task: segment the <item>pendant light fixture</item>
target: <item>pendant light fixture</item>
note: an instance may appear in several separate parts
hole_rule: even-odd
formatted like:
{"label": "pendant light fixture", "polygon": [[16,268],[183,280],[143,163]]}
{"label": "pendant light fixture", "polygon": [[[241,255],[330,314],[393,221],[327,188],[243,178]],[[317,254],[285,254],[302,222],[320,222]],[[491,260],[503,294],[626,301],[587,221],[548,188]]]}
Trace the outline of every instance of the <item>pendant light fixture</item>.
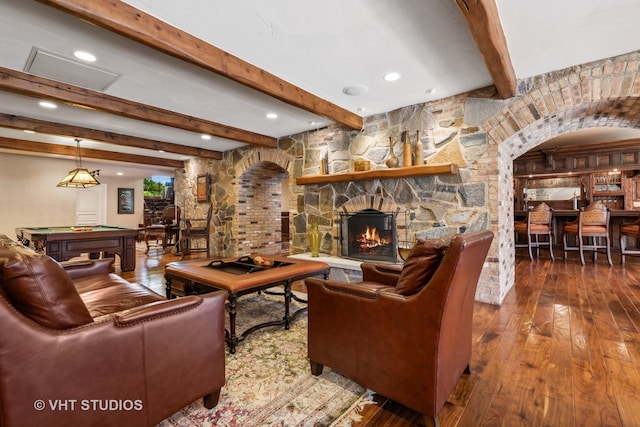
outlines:
{"label": "pendant light fixture", "polygon": [[77,145],[76,156],[76,169],[72,170],[65,178],[57,184],[58,187],[83,188],[91,187],[100,184],[94,176],[99,174],[99,170],[89,172],[88,169],[82,167],[82,163],[80,151],[80,139],[76,138],[75,140]]}

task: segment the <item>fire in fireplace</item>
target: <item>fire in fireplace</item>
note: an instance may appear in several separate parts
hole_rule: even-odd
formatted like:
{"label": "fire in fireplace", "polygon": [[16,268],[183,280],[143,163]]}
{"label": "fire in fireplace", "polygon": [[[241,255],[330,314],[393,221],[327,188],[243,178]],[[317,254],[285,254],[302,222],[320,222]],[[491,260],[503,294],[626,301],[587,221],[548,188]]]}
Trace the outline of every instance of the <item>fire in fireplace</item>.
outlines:
{"label": "fire in fireplace", "polygon": [[387,213],[373,209],[367,209],[354,213],[340,213],[340,241],[341,257],[362,260],[396,262],[397,247],[396,228],[396,213]]}
{"label": "fire in fireplace", "polygon": [[355,236],[356,240],[360,245],[360,248],[364,250],[384,246],[393,242],[389,239],[382,238],[378,232],[376,227],[372,227],[366,226],[366,229],[364,233]]}

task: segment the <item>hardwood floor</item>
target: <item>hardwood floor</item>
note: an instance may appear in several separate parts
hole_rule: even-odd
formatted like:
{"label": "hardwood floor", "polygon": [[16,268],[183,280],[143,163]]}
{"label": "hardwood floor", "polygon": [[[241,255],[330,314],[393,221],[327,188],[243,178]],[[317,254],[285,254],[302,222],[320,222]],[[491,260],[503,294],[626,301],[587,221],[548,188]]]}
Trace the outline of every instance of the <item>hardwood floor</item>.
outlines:
{"label": "hardwood floor", "polygon": [[[472,374],[463,376],[439,416],[441,426],[640,426],[640,259],[628,256],[626,266],[619,266],[619,255],[614,256],[614,267],[608,267],[605,256],[600,256],[597,263],[581,266],[575,253],[565,261],[560,250],[555,263],[545,257],[531,262],[524,252],[519,252],[516,261],[516,284],[500,307],[476,302],[474,316]],[[362,412],[363,419],[354,426],[400,426],[425,425],[420,415],[396,403],[378,396],[378,405],[367,405]],[[148,256],[139,250],[136,271],[122,274],[125,278],[145,284],[164,295],[163,270],[165,264],[180,258],[152,249]]]}

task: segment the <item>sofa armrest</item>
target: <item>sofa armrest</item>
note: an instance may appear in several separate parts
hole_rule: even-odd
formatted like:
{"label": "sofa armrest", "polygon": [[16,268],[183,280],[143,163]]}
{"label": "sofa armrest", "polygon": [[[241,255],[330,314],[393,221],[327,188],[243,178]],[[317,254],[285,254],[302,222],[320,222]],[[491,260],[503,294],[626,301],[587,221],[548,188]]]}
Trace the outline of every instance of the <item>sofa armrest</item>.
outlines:
{"label": "sofa armrest", "polygon": [[95,411],[34,411],[33,402],[40,398],[46,402],[50,399],[116,399],[140,401],[142,409],[133,411],[113,411],[101,413],[101,422],[106,425],[155,425],[188,404],[204,396],[215,393],[223,386],[225,378],[225,347],[224,320],[226,292],[221,291],[194,297],[200,300],[197,304],[190,298],[184,302],[167,301],[167,306],[153,304],[162,315],[144,316],[139,312],[130,314],[146,318],[125,327],[119,327],[115,320],[97,322],[66,330],[54,330],[41,327],[18,313],[4,299],[0,298],[0,340],[4,349],[0,363],[0,389],[15,391],[0,395],[0,405],[3,409],[3,421],[8,425],[95,425]]}
{"label": "sofa armrest", "polygon": [[381,264],[363,263],[361,267],[363,275],[363,281],[370,282],[377,282],[385,284],[385,285],[395,287],[402,270],[402,266]]}
{"label": "sofa armrest", "polygon": [[72,279],[100,274],[108,274],[114,271],[114,258],[104,258],[106,259],[90,260],[85,260],[69,261],[59,262]]}
{"label": "sofa armrest", "polygon": [[320,286],[327,290],[365,298],[374,298],[378,297],[381,291],[392,291],[393,287],[377,282],[370,282],[366,281],[355,283],[349,283],[337,281],[312,278],[305,279],[305,284],[307,287],[316,286]]}
{"label": "sofa armrest", "polygon": [[173,315],[177,313],[195,308],[203,302],[202,298],[198,296],[186,296],[186,297],[164,301],[160,301],[139,306],[126,310],[113,317],[117,326],[124,327],[136,324],[142,322],[162,317]]}

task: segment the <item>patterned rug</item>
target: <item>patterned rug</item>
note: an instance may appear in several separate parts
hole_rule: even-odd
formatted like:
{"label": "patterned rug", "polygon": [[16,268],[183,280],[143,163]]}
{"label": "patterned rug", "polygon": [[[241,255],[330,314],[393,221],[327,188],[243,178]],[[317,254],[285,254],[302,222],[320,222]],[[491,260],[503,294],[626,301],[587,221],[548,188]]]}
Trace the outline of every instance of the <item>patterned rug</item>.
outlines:
{"label": "patterned rug", "polygon": [[[274,326],[258,330],[237,345],[235,355],[226,355],[226,383],[222,390],[218,405],[211,410],[205,409],[200,399],[162,422],[157,427],[220,426],[326,426],[333,425],[347,426],[358,419],[358,408],[370,400],[364,388],[326,367],[322,375],[318,377],[311,375],[307,355],[307,316],[305,311],[295,319],[288,332],[283,326]],[[239,335],[250,326],[267,321],[281,319],[283,315],[282,298],[263,294],[254,294],[240,298],[237,311],[237,330]],[[304,306],[293,301],[292,313]]]}

